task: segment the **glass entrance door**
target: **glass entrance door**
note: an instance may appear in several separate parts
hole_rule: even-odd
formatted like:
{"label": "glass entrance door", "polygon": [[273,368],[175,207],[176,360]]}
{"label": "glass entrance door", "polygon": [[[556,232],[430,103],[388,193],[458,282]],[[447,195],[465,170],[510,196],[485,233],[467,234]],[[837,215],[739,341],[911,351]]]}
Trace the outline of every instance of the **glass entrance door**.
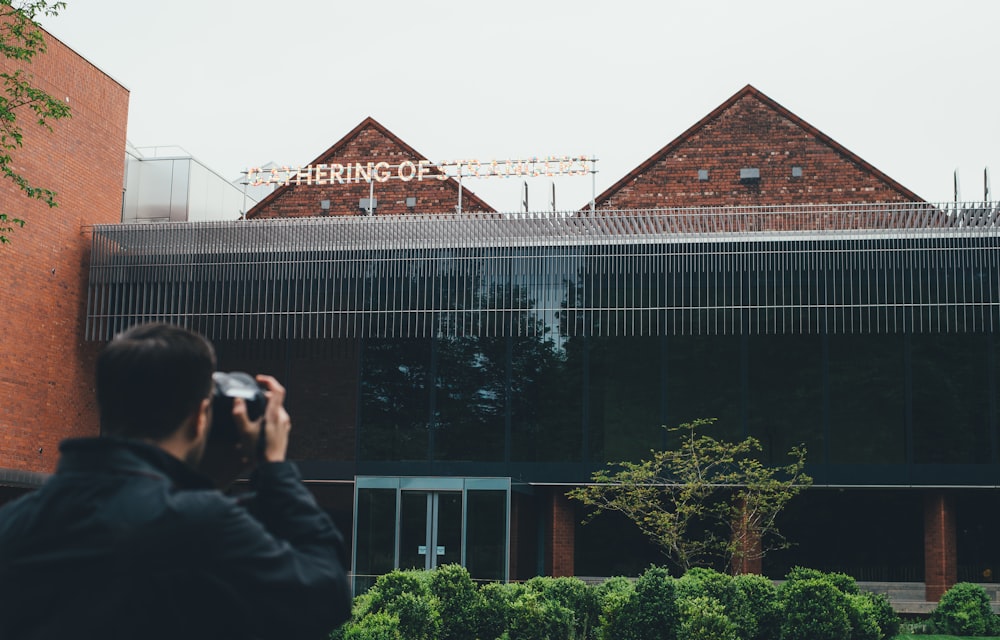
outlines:
{"label": "glass entrance door", "polygon": [[462,492],[402,491],[401,498],[399,565],[400,569],[432,569],[443,564],[461,562],[462,521]]}
{"label": "glass entrance door", "polygon": [[356,480],[353,568],[356,593],[363,593],[382,575],[394,569],[432,569],[445,564],[460,564],[468,569],[473,579],[506,581],[510,559],[510,478],[414,477],[359,476]]}

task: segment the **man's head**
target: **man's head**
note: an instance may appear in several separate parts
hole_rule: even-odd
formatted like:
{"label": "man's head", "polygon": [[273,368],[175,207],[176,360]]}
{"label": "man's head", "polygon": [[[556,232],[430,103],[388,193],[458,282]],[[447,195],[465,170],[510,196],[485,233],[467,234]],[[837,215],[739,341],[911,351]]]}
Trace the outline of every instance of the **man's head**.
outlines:
{"label": "man's head", "polygon": [[107,435],[159,442],[171,437],[192,416],[204,410],[204,402],[212,394],[212,375],[216,365],[214,350],[209,342],[200,335],[179,327],[163,324],[142,324],[134,327],[116,336],[104,349],[98,358],[96,381],[102,431]]}

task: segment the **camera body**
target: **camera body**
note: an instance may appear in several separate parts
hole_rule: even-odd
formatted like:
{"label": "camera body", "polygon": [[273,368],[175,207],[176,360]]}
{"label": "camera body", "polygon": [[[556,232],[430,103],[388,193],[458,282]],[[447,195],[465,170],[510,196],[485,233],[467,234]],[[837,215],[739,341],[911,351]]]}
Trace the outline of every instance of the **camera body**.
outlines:
{"label": "camera body", "polygon": [[212,424],[209,434],[209,442],[237,443],[239,435],[232,413],[234,398],[242,398],[246,403],[248,417],[252,421],[259,419],[264,413],[268,401],[262,389],[253,377],[243,372],[215,372],[212,377],[214,382]]}

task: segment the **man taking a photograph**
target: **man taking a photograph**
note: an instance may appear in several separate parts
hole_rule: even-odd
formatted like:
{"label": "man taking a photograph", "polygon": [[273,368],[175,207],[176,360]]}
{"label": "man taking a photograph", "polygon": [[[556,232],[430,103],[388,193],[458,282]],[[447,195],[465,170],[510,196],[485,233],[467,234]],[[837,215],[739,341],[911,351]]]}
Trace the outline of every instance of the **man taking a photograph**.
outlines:
{"label": "man taking a photograph", "polygon": [[[231,400],[232,437],[208,440],[213,426],[213,374],[217,364],[212,346],[201,336],[171,325],[146,323],[120,334],[102,350],[97,366],[97,391],[102,437],[64,441],[57,470],[42,488],[0,509],[0,639],[64,639],[323,638],[350,615],[351,601],[342,536],[302,483],[296,467],[286,457],[291,421],[284,407],[285,389],[271,376],[257,375],[264,417],[251,421],[243,398]],[[249,470],[256,495],[251,502],[228,497],[219,490]]]}

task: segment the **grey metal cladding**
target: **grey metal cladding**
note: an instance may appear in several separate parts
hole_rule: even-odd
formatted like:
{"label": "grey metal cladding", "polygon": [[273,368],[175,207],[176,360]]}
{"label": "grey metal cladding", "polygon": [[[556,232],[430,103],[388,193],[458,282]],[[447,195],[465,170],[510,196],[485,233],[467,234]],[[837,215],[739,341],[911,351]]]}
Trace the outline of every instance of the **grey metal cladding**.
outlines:
{"label": "grey metal cladding", "polygon": [[89,340],[105,340],[136,322],[155,320],[182,324],[215,339],[254,340],[390,337],[529,335],[544,339],[582,335],[941,332],[991,332],[1000,329],[1000,204],[887,204],[678,209],[518,214],[431,214],[163,224],[103,225],[93,227],[86,333]]}

